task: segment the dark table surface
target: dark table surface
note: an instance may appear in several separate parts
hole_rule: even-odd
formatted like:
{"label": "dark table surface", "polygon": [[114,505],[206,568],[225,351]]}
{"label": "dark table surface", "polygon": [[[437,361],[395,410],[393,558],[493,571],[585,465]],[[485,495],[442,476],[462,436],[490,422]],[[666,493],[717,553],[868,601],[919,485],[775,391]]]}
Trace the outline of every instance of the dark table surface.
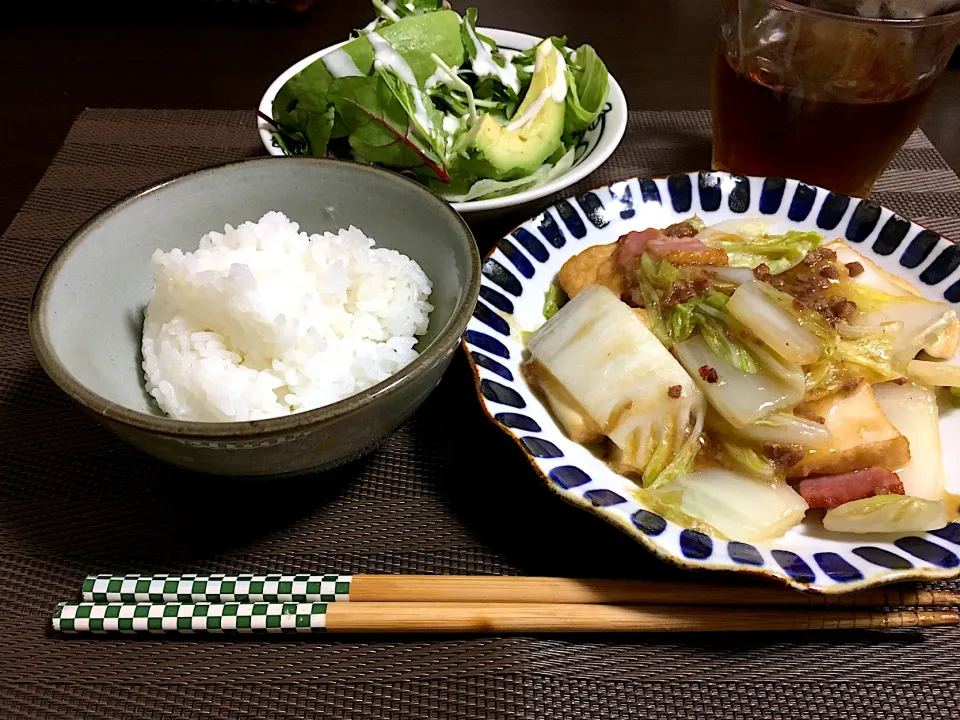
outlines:
{"label": "dark table surface", "polygon": [[[80,215],[94,210],[77,177],[98,167],[89,157],[57,179],[54,172],[6,258],[22,250],[23,283],[0,287],[0,355],[8,407],[24,414],[0,436],[8,452],[1,460],[0,576],[6,589],[0,607],[0,717],[158,718],[175,717],[550,718],[746,718],[805,717],[813,720],[951,717],[960,688],[947,644],[912,633],[810,634],[798,639],[779,635],[621,638],[321,638],[197,643],[186,638],[62,640],[35,631],[70,583],[92,569],[156,571],[165,568],[246,571],[265,561],[280,572],[311,565],[357,572],[454,572],[572,574],[583,568],[608,575],[629,552],[632,572],[671,578],[669,567],[636,550],[629,537],[561,502],[541,503],[548,490],[478,466],[466,482],[460,459],[472,432],[483,433],[495,455],[518,450],[480,415],[462,356],[429,407],[395,436],[388,449],[324,485],[313,485],[292,505],[282,493],[253,502],[186,477],[173,482],[159,465],[141,458],[67,406],[33,362],[23,331],[31,277],[61,238],[61,205]],[[170,0],[82,1],[64,15],[59,4],[20,0],[19,15],[4,7],[0,31],[0,229],[6,226],[48,165],[75,117],[84,107],[253,109],[269,82],[291,63],[366,23],[371,14],[367,0],[320,0],[308,15],[292,16],[228,1],[187,3]],[[593,43],[624,87],[632,109],[699,109],[709,106],[709,78],[718,0],[473,0],[483,24],[544,35],[568,33],[574,43]],[[955,62],[931,103],[923,128],[955,170],[960,171],[960,64]],[[561,552],[544,553],[529,537],[557,537]],[[100,174],[98,193],[114,192],[125,180]],[[115,167],[151,161],[128,153],[113,153]],[[51,478],[63,457],[77,455],[73,470]],[[497,488],[476,493],[480,481]],[[404,502],[381,506],[381,497]],[[122,461],[130,474],[113,472]]]}
{"label": "dark table surface", "polygon": [[[349,30],[364,25],[373,13],[367,0],[321,0],[305,15],[287,14],[265,5],[230,2],[113,2],[86,0],[62,9],[66,3],[25,2],[16,11],[6,7],[0,29],[0,115],[0,229],[5,228],[51,160],[77,113],[86,107],[125,107],[233,109],[256,106],[264,89],[286,67],[311,52],[343,39]],[[709,79],[717,22],[718,0],[470,0],[479,9],[480,24],[542,35],[567,34],[573,43],[594,45],[626,92],[631,110],[698,109],[709,106]],[[955,171],[960,171],[960,66],[957,55],[929,105],[922,127]]]}

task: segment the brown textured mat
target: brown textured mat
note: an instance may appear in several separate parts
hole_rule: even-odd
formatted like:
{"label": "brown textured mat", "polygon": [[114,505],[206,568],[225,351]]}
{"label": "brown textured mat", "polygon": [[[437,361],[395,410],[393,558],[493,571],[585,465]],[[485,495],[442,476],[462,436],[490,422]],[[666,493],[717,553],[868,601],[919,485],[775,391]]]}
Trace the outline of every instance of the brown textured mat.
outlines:
{"label": "brown textured mat", "polygon": [[[483,419],[464,360],[459,358],[424,408],[371,457],[333,473],[280,483],[224,481],[178,472],[137,453],[82,416],[43,375],[31,354],[25,328],[30,292],[47,258],[92,213],[131,190],[184,170],[262,153],[250,112],[89,109],[79,118],[52,165],[0,242],[0,608],[0,717],[142,718],[557,718],[761,718],[954,719],[960,687],[960,630],[827,633],[796,635],[372,638],[63,638],[47,634],[49,613],[58,601],[73,596],[86,572],[325,570],[342,572],[499,573],[586,575],[681,576],[602,521],[565,505],[542,487],[511,442]],[[583,188],[623,177],[705,167],[709,161],[709,117],[705,112],[634,113],[622,149]],[[919,132],[900,153],[876,190],[878,200],[933,229],[960,238],[960,182]]]}

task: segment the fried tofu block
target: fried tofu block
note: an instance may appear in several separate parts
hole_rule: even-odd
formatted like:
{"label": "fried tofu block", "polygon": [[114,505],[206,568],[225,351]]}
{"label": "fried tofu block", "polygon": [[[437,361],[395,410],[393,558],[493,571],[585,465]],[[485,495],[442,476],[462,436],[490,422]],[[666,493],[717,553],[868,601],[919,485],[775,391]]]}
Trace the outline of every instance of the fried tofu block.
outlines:
{"label": "fried tofu block", "polygon": [[845,473],[869,467],[884,467],[895,471],[905,466],[910,460],[909,442],[886,417],[876,400],[871,387],[863,382],[857,389],[850,393],[841,392],[798,407],[797,413],[807,417],[821,417],[834,440],[826,447],[808,450],[801,462],[787,469],[788,477]]}
{"label": "fried tofu block", "polygon": [[[909,282],[884,270],[870,259],[856,251],[844,241],[836,240],[824,246],[836,252],[838,261],[842,264],[858,261],[865,271],[857,277],[856,281],[890,294],[920,296],[920,292]],[[954,315],[946,329],[942,331],[935,341],[922,349],[929,355],[937,359],[950,359],[955,355],[960,345],[960,318]]]}
{"label": "fried tofu block", "polygon": [[909,282],[884,270],[870,259],[858,252],[844,241],[837,239],[824,246],[836,252],[838,262],[844,265],[853,262],[859,262],[865,271],[857,277],[857,281],[887,293],[898,295],[906,294],[920,296],[920,292]]}
{"label": "fried tofu block", "polygon": [[610,244],[590,247],[566,261],[559,272],[559,282],[565,293],[571,299],[588,286],[597,284],[606,287],[619,297],[626,288],[625,278],[618,267],[617,256],[618,242]]}

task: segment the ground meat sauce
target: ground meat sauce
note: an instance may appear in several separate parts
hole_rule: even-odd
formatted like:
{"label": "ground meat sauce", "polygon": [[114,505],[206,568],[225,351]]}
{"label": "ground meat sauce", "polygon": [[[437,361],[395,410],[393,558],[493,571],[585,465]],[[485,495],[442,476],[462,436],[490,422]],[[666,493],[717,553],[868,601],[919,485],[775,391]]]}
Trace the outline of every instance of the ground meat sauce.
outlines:
{"label": "ground meat sauce", "polygon": [[621,300],[632,308],[643,308],[645,307],[642,295],[638,285],[634,284],[626,289],[621,295]]}
{"label": "ground meat sauce", "polygon": [[807,410],[801,406],[795,409],[794,413],[798,416],[821,424],[825,424],[825,418]]}
{"label": "ground meat sauce", "polygon": [[835,297],[828,302],[825,310],[819,310],[829,322],[834,323],[839,320],[850,321],[856,316],[857,310],[857,305],[851,301],[841,297]]}
{"label": "ground meat sauce", "polygon": [[688,238],[696,236],[698,232],[697,228],[693,226],[690,222],[685,221],[668,226],[668,227],[663,230],[664,235],[674,238]]}
{"label": "ground meat sauce", "polygon": [[844,392],[848,394],[852,393],[859,388],[862,382],[862,378],[857,377],[847,379],[842,385],[840,389]]}
{"label": "ground meat sauce", "polygon": [[704,293],[710,285],[711,279],[715,277],[715,273],[708,271],[702,271],[692,280],[693,288],[698,295]]}
{"label": "ground meat sauce", "polygon": [[695,288],[694,283],[690,282],[676,282],[671,285],[670,290],[663,301],[663,305],[668,308],[684,303],[699,294]]}
{"label": "ground meat sauce", "polygon": [[[791,269],[777,275],[772,275],[766,265],[761,264],[754,269],[754,277],[794,297],[793,307],[797,312],[807,309],[815,310],[833,325],[840,321],[851,321],[858,311],[855,303],[841,296],[835,295],[834,282],[841,276],[836,263],[836,253],[829,248],[821,247],[809,252],[801,263]],[[851,263],[846,267],[849,272],[849,265],[859,265],[859,263]]]}
{"label": "ground meat sauce", "polygon": [[715,369],[706,365],[704,365],[699,368],[699,375],[706,383],[717,383],[719,380],[719,375]]}
{"label": "ground meat sauce", "polygon": [[863,273],[865,271],[863,265],[860,263],[855,261],[846,264],[845,266],[851,278],[856,277]]}
{"label": "ground meat sauce", "polygon": [[785,469],[794,466],[802,460],[805,454],[803,449],[794,445],[788,445],[768,444],[763,446],[764,452],[777,467]]}
{"label": "ground meat sauce", "polygon": [[682,385],[675,385],[668,388],[667,392],[668,396],[674,399],[680,398],[682,393]]}

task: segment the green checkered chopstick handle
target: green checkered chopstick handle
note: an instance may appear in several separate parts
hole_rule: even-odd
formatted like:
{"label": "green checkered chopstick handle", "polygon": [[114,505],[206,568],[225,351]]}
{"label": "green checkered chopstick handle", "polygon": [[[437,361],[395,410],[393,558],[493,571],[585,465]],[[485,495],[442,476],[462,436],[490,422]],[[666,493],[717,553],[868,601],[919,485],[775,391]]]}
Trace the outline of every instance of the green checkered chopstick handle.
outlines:
{"label": "green checkered chopstick handle", "polygon": [[93,632],[150,633],[252,633],[256,632],[279,633],[306,633],[325,632],[327,603],[182,603],[178,602],[162,604],[140,603],[81,603],[59,603],[53,617],[54,631],[69,633]]}
{"label": "green checkered chopstick handle", "polygon": [[351,575],[241,575],[231,576],[219,574],[205,575],[191,574],[161,575],[95,575],[86,577],[82,589],[82,600],[87,603],[204,603],[324,603],[349,601]]}

